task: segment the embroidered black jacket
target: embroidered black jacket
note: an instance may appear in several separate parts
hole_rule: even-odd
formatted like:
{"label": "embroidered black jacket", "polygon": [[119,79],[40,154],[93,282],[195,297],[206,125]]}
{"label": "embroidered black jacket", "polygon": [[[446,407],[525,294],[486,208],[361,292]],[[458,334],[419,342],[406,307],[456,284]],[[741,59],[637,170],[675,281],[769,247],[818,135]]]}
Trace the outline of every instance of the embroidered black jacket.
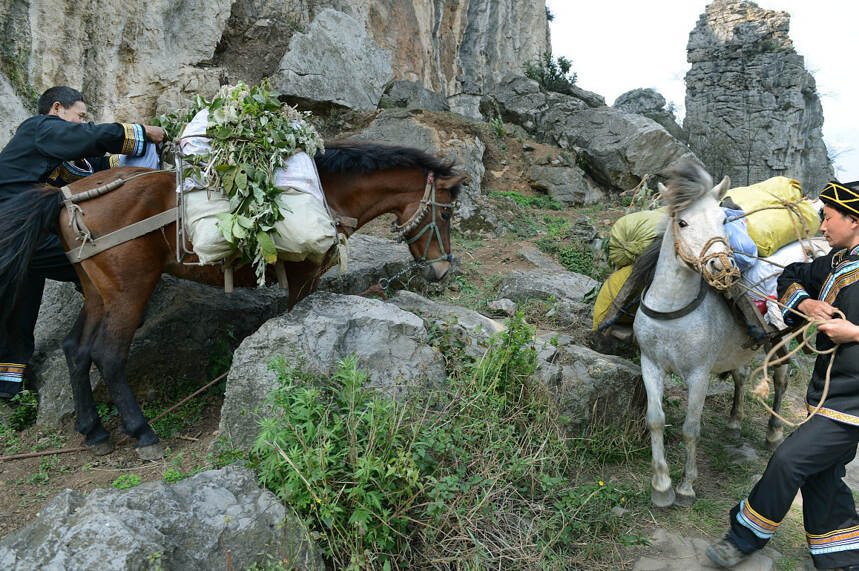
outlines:
{"label": "embroidered black jacket", "polygon": [[[795,309],[802,300],[809,298],[825,301],[842,311],[848,321],[859,325],[859,266],[859,245],[850,251],[841,249],[808,263],[796,263],[789,265],[778,279],[778,290],[781,303]],[[828,395],[819,414],[853,425],[859,425],[859,343],[852,342],[839,345],[833,365]],[[830,360],[829,355],[819,355],[816,360],[812,377],[806,395],[807,406],[816,407],[820,400],[824,388],[826,371]],[[830,348],[835,344],[824,334],[818,334],[817,339],[817,350],[825,350]],[[804,319],[787,310],[782,311],[788,325],[801,324]]]}
{"label": "embroidered black jacket", "polygon": [[135,124],[111,123],[102,124],[69,122],[52,115],[38,115],[24,121],[18,128],[14,136],[0,153],[0,201],[9,198],[36,183],[48,183],[59,187],[97,171],[116,166],[117,156],[106,157],[104,153],[116,153],[140,156],[146,151],[146,142],[143,126]]}

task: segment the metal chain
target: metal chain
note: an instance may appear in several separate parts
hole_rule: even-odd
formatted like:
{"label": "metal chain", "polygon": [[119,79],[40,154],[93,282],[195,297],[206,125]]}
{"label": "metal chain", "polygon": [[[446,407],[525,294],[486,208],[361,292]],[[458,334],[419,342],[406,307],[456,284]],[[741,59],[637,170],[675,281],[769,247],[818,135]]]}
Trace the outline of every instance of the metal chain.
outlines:
{"label": "metal chain", "polygon": [[412,264],[388,278],[380,278],[378,285],[387,293],[391,284],[402,276],[412,272],[415,268],[422,268],[426,265],[421,261],[414,261]]}

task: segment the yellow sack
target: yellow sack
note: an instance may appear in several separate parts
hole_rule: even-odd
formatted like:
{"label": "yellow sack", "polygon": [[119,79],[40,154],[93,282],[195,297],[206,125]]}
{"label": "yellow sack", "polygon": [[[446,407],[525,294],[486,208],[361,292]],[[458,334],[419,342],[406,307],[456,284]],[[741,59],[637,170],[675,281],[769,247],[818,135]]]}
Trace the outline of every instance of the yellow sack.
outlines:
{"label": "yellow sack", "polygon": [[659,209],[630,213],[620,218],[612,227],[609,240],[608,253],[609,259],[616,267],[620,268],[631,265],[638,258],[657,236],[660,224],[666,216],[666,211],[664,207]]}
{"label": "yellow sack", "polygon": [[753,185],[731,189],[726,194],[747,213],[763,207],[780,205],[782,200],[798,203],[795,207],[770,209],[751,213],[747,217],[749,235],[758,247],[758,256],[769,257],[782,247],[798,240],[797,230],[803,238],[814,236],[818,231],[820,224],[819,214],[808,200],[802,200],[801,184],[795,180],[780,176],[771,178]]}
{"label": "yellow sack", "polygon": [[[632,265],[628,265],[612,273],[605,282],[598,293],[594,306],[593,321],[592,329],[595,331],[604,319],[608,311],[611,307],[613,301],[631,274],[633,267]],[[632,323],[632,317],[624,315],[617,321],[620,323]]]}

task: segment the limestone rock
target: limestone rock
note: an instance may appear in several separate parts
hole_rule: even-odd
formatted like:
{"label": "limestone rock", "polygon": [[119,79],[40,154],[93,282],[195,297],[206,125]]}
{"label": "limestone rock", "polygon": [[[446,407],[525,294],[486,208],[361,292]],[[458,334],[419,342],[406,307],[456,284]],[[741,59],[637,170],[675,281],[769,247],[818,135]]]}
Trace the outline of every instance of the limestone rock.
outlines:
{"label": "limestone rock", "polygon": [[612,423],[616,425],[624,419],[639,418],[643,410],[643,387],[640,368],[632,363],[615,356],[605,355],[576,344],[572,336],[561,335],[552,337],[544,336],[538,339],[544,343],[538,354],[538,368],[536,374],[548,387],[553,394],[564,423],[571,427],[591,423]]}
{"label": "limestone rock", "polygon": [[34,522],[0,541],[0,567],[11,570],[100,569],[106,570],[149,569],[154,556],[160,570],[204,570],[222,568],[225,560],[242,569],[268,562],[267,555],[275,556],[287,549],[291,556],[290,563],[298,569],[325,569],[321,553],[309,540],[307,529],[293,512],[287,512],[274,494],[259,487],[253,471],[236,465],[201,473],[172,485],[161,482],[152,482],[124,490],[99,488],[86,497],[72,490],[65,490],[46,504]]}
{"label": "limestone rock", "polygon": [[31,115],[24,106],[6,77],[0,72],[0,148],[6,145],[13,135],[19,124]]}
{"label": "limestone rock", "polygon": [[457,171],[467,175],[468,179],[463,182],[453,223],[457,228],[465,230],[485,228],[496,232],[501,224],[488,208],[483,207],[481,199],[482,194],[481,185],[485,172],[483,161],[485,146],[479,137],[468,132],[461,134],[445,133],[420,120],[424,113],[397,109],[383,110],[370,125],[351,139],[370,141],[380,141],[385,143],[415,147],[453,163]]}
{"label": "limestone rock", "polygon": [[447,336],[449,341],[455,341],[461,344],[466,353],[476,358],[480,358],[485,353],[489,338],[494,334],[505,330],[504,325],[475,311],[452,304],[427,299],[415,293],[407,291],[399,291],[389,302],[404,310],[415,314],[423,318],[434,334]]}
{"label": "limestone rock", "polygon": [[596,203],[604,199],[604,194],[600,188],[590,180],[577,166],[561,166],[533,165],[528,171],[527,175],[532,188],[546,192],[553,198],[565,206],[570,206]]}
{"label": "limestone rock", "polygon": [[296,33],[290,42],[289,49],[280,62],[278,70],[272,79],[272,87],[293,99],[316,102],[326,102],[361,111],[376,109],[384,88],[392,74],[390,53],[377,44],[358,20],[342,12],[326,8],[316,16],[306,33]]}
{"label": "limestone rock", "polygon": [[421,109],[439,112],[445,112],[451,110],[445,98],[439,94],[427,89],[417,82],[405,80],[393,81],[386,89],[378,105],[382,108],[394,107],[412,109]]}
{"label": "limestone rock", "polygon": [[814,78],[805,68],[803,57],[796,52],[789,36],[790,17],[788,13],[766,10],[744,0],[716,0],[709,4],[690,34],[687,46],[687,59],[691,66],[686,76],[686,115],[683,128],[688,134],[690,145],[716,180],[727,174],[735,186],[749,185],[774,176],[785,176],[799,180],[805,192],[816,195],[834,175],[822,137],[823,113]]}
{"label": "limestone rock", "polygon": [[618,96],[613,105],[614,108],[624,112],[639,114],[654,120],[669,132],[672,136],[681,141],[685,141],[685,133],[677,122],[673,112],[666,105],[665,98],[658,92],[651,88],[641,88],[628,91]]}
{"label": "limestone rock", "polygon": [[695,158],[690,150],[653,120],[607,107],[592,108],[583,101],[572,96],[543,91],[534,80],[510,74],[504,77],[482,101],[482,108],[488,113],[495,112],[505,120],[517,123],[544,142],[557,145],[564,149],[576,151],[583,169],[597,184],[623,190],[635,187],[644,175],[658,173],[682,158]]}
{"label": "limestone rock", "polygon": [[289,363],[322,375],[332,374],[339,361],[353,354],[357,356],[359,368],[368,372],[371,385],[393,394],[422,382],[439,383],[446,377],[442,357],[427,345],[427,332],[421,318],[391,304],[372,299],[321,292],[317,292],[296,305],[291,312],[268,321],[252,335],[246,338],[235,352],[222,409],[219,432],[238,448],[249,447],[258,433],[257,416],[252,412],[259,406],[265,416],[263,404],[269,392],[278,387],[277,375],[268,367],[275,358],[282,357]]}

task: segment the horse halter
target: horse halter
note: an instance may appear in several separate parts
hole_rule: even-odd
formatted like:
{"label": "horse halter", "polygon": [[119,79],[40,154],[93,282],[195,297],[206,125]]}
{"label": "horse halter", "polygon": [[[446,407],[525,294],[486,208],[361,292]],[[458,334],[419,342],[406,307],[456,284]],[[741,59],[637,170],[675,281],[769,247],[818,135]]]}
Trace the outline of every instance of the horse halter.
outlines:
{"label": "horse halter", "polygon": [[[675,218],[673,226],[674,249],[677,256],[697,271],[708,284],[719,291],[724,291],[734,286],[740,280],[740,272],[731,257],[733,251],[729,243],[721,236],[712,237],[704,245],[698,257],[692,257],[683,250],[686,244],[681,235],[679,225]],[[714,273],[708,269],[707,264],[713,259],[718,259],[723,269],[719,273]],[[725,247],[725,251],[707,253],[715,243],[722,243]]]}
{"label": "horse halter", "polygon": [[[445,261],[452,262],[452,254],[445,251],[440,230],[437,221],[437,207],[446,208],[452,208],[454,203],[441,203],[436,200],[436,187],[435,176],[432,171],[427,171],[425,189],[420,208],[406,221],[400,225],[392,223],[392,232],[397,233],[396,240],[410,245],[418,240],[424,234],[429,231],[431,235],[427,241],[422,257],[417,262],[421,264],[431,264],[438,261]],[[433,238],[437,239],[441,253],[440,257],[429,260],[426,260]],[[416,229],[430,210],[432,214],[432,218],[429,224],[425,225],[419,232],[410,238],[406,235]]]}

